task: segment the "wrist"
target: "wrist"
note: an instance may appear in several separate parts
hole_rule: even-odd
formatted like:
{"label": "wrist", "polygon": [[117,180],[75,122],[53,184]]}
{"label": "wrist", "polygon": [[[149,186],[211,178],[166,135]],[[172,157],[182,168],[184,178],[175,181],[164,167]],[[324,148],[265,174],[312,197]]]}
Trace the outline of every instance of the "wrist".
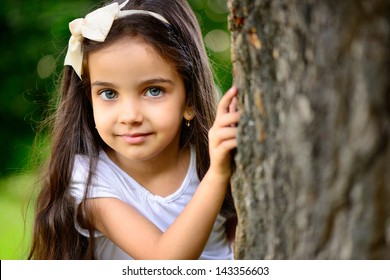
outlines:
{"label": "wrist", "polygon": [[224,170],[216,168],[215,168],[211,165],[206,174],[209,177],[214,181],[219,182],[222,184],[226,184],[227,185],[229,183],[232,173],[231,169]]}

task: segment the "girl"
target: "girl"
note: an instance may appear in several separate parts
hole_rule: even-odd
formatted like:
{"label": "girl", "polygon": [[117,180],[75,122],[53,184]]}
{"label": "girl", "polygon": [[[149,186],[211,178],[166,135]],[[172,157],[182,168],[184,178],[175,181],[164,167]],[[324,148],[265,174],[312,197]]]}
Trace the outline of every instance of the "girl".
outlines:
{"label": "girl", "polygon": [[236,109],[236,88],[232,88],[223,96],[216,110],[213,81],[198,24],[190,7],[185,0],[128,0],[120,4],[114,2],[70,23],[71,36],[65,61],[60,100],[53,130],[51,155],[41,191],[37,201],[34,232],[29,259],[233,259],[231,242],[234,237],[235,211],[227,191],[231,174],[230,151],[237,146],[236,129],[240,114]]}

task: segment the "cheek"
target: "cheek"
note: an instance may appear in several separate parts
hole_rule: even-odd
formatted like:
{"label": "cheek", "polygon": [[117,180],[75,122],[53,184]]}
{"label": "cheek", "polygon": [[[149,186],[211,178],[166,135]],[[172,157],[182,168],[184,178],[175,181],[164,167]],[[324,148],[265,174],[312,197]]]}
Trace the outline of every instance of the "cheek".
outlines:
{"label": "cheek", "polygon": [[100,135],[101,131],[110,126],[110,121],[112,118],[111,114],[109,110],[104,110],[102,107],[98,106],[94,106],[93,109],[93,115],[95,123],[95,125]]}
{"label": "cheek", "polygon": [[161,108],[152,112],[154,116],[155,123],[158,123],[160,128],[164,128],[170,130],[175,130],[181,126],[184,114],[184,109],[178,109],[182,106],[178,105],[175,105],[177,106],[172,106],[168,108]]}
{"label": "cheek", "polygon": [[103,138],[104,138],[105,130],[106,132],[106,127],[105,123],[102,119],[98,117],[99,115],[94,114],[95,127],[99,135]]}

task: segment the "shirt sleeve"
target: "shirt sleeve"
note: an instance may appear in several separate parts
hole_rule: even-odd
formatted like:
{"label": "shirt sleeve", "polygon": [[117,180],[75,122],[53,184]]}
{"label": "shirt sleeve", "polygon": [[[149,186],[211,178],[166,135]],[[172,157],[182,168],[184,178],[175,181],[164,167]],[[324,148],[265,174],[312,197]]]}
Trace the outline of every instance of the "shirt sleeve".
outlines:
{"label": "shirt sleeve", "polygon": [[[78,155],[75,159],[73,170],[71,183],[70,188],[71,194],[75,199],[75,206],[77,210],[79,206],[82,201],[83,201],[84,197],[89,198],[101,198],[106,197],[115,198],[123,200],[120,194],[120,191],[115,188],[115,184],[109,180],[110,176],[111,168],[105,163],[101,161],[98,162],[97,167],[95,173],[92,177],[91,182],[89,186],[88,193],[86,193],[87,186],[87,182],[89,170],[89,160],[87,157]],[[89,232],[79,224],[75,216],[75,226],[78,231],[83,235],[89,237]],[[95,231],[95,237],[102,236],[102,233]]]}

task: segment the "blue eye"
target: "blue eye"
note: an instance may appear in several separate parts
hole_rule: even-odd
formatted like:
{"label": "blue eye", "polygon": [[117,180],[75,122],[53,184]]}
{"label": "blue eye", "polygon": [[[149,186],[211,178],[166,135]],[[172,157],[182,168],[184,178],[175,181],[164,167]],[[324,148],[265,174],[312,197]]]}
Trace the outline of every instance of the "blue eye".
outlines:
{"label": "blue eye", "polygon": [[149,88],[146,92],[145,95],[148,96],[152,97],[156,97],[160,96],[163,92],[160,88],[154,87],[153,88]]}
{"label": "blue eye", "polygon": [[111,90],[104,90],[99,93],[101,97],[105,100],[111,100],[117,97],[117,93]]}

